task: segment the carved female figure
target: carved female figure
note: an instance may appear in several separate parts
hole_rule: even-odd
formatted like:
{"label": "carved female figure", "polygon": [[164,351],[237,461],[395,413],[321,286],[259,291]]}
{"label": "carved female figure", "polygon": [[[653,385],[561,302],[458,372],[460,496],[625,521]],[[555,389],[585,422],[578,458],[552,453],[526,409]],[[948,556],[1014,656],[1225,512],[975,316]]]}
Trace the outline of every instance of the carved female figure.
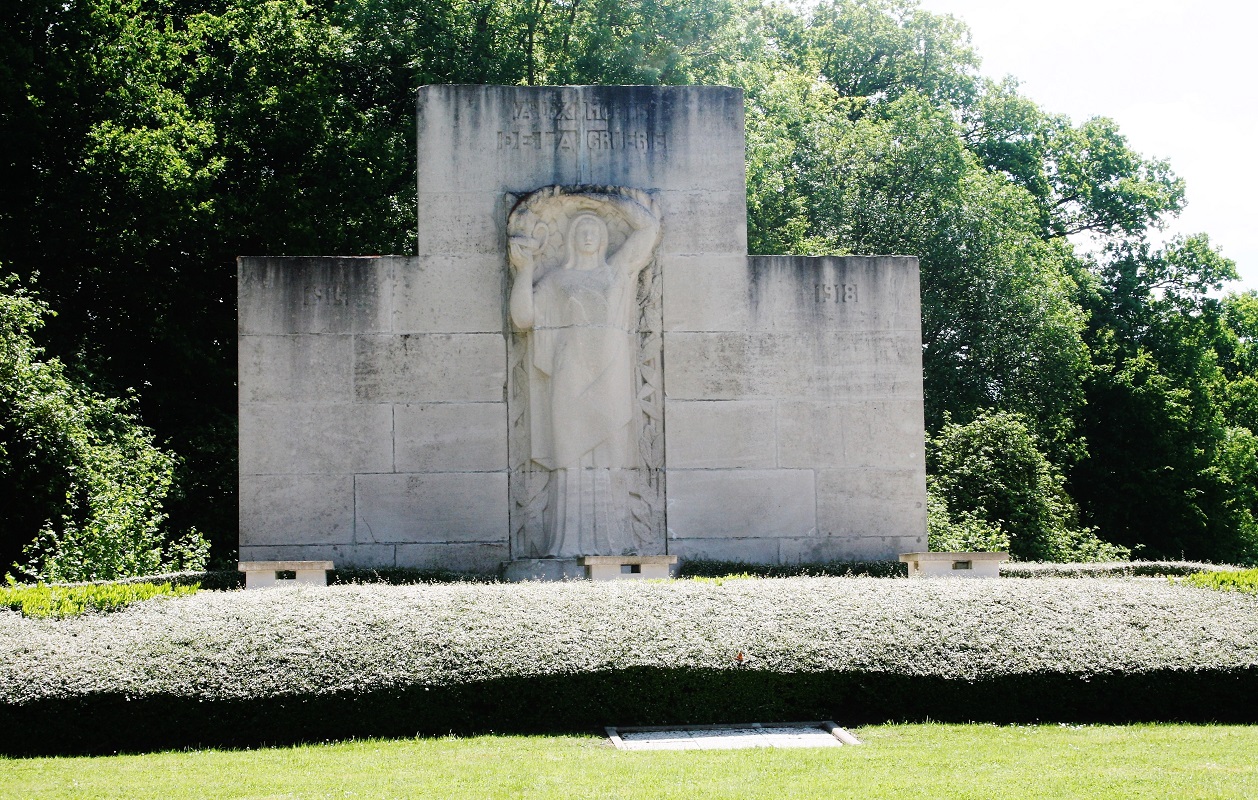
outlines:
{"label": "carved female figure", "polygon": [[[544,521],[545,539],[536,550],[547,557],[618,553],[631,548],[624,471],[640,467],[634,418],[639,274],[649,264],[660,235],[660,220],[653,202],[645,193],[628,190],[568,194],[553,190],[548,224],[530,210],[512,218],[508,257],[515,273],[509,303],[510,319],[530,340],[529,414],[532,461],[551,472]],[[562,237],[562,261],[538,275],[539,252],[553,239],[555,219],[568,221]],[[629,230],[622,244],[610,253],[608,219]]]}

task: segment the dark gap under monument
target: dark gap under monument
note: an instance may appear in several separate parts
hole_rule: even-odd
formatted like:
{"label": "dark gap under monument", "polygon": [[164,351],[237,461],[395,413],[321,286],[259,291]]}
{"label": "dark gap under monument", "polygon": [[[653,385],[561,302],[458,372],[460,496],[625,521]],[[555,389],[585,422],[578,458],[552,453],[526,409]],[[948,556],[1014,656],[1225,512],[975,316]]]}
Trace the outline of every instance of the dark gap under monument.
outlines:
{"label": "dark gap under monument", "polygon": [[747,256],[742,92],[724,87],[553,87],[427,86],[418,91],[418,255],[371,257],[242,257],[239,261],[240,553],[242,560],[332,559],[338,566],[439,568],[527,577],[578,576],[581,556],[663,555],[767,563],[881,559],[924,548],[926,522],[918,259],[905,257]]}

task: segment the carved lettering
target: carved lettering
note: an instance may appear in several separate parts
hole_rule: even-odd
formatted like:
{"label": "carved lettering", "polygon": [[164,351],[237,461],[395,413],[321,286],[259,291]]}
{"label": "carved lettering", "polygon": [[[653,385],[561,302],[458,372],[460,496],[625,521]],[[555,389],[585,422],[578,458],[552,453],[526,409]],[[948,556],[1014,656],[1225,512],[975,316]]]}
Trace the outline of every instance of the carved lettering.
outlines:
{"label": "carved lettering", "polygon": [[841,284],[815,284],[815,297],[817,303],[858,303],[858,293],[857,284],[849,283]]}
{"label": "carved lettering", "polygon": [[321,305],[344,306],[349,304],[349,293],[346,286],[339,284],[334,284],[330,286],[305,286],[303,294],[303,305],[308,307]]}
{"label": "carved lettering", "polygon": [[497,148],[501,150],[540,149],[545,146],[564,151],[574,151],[581,147],[593,151],[666,151],[668,146],[666,134],[652,134],[642,131],[625,131],[620,129],[604,130],[586,130],[583,136],[578,129],[560,129],[552,131],[518,129],[514,130],[501,130],[497,132]]}

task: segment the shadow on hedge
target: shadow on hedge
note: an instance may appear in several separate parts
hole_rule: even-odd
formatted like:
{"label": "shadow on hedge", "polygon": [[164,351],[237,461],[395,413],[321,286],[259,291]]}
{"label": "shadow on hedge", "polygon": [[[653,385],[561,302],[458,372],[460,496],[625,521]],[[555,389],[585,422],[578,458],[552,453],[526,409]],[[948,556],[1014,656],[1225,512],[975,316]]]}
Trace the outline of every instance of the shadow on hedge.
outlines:
{"label": "shadow on hedge", "polygon": [[607,725],[685,724],[824,719],[851,725],[897,721],[1122,723],[1163,721],[1258,723],[1258,667],[1229,671],[1170,671],[1082,676],[1062,674],[1014,675],[972,681],[881,673],[773,673],[750,670],[687,670],[644,667],[597,673],[511,678],[453,687],[410,687],[366,693],[209,702],[185,697],[156,696],[133,698],[112,694],[42,701],[0,708],[0,752],[10,755],[104,754],[200,747],[250,747],[371,737],[459,734],[590,732]]}

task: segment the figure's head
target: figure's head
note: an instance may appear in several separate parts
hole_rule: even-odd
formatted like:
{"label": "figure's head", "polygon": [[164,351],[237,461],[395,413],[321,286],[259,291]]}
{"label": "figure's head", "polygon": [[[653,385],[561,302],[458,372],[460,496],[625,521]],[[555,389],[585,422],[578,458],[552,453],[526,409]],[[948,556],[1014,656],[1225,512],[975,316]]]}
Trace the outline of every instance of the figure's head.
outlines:
{"label": "figure's head", "polygon": [[569,227],[567,241],[568,253],[567,268],[574,268],[580,263],[600,262],[605,257],[608,245],[608,229],[606,223],[594,213],[584,212],[574,217]]}

